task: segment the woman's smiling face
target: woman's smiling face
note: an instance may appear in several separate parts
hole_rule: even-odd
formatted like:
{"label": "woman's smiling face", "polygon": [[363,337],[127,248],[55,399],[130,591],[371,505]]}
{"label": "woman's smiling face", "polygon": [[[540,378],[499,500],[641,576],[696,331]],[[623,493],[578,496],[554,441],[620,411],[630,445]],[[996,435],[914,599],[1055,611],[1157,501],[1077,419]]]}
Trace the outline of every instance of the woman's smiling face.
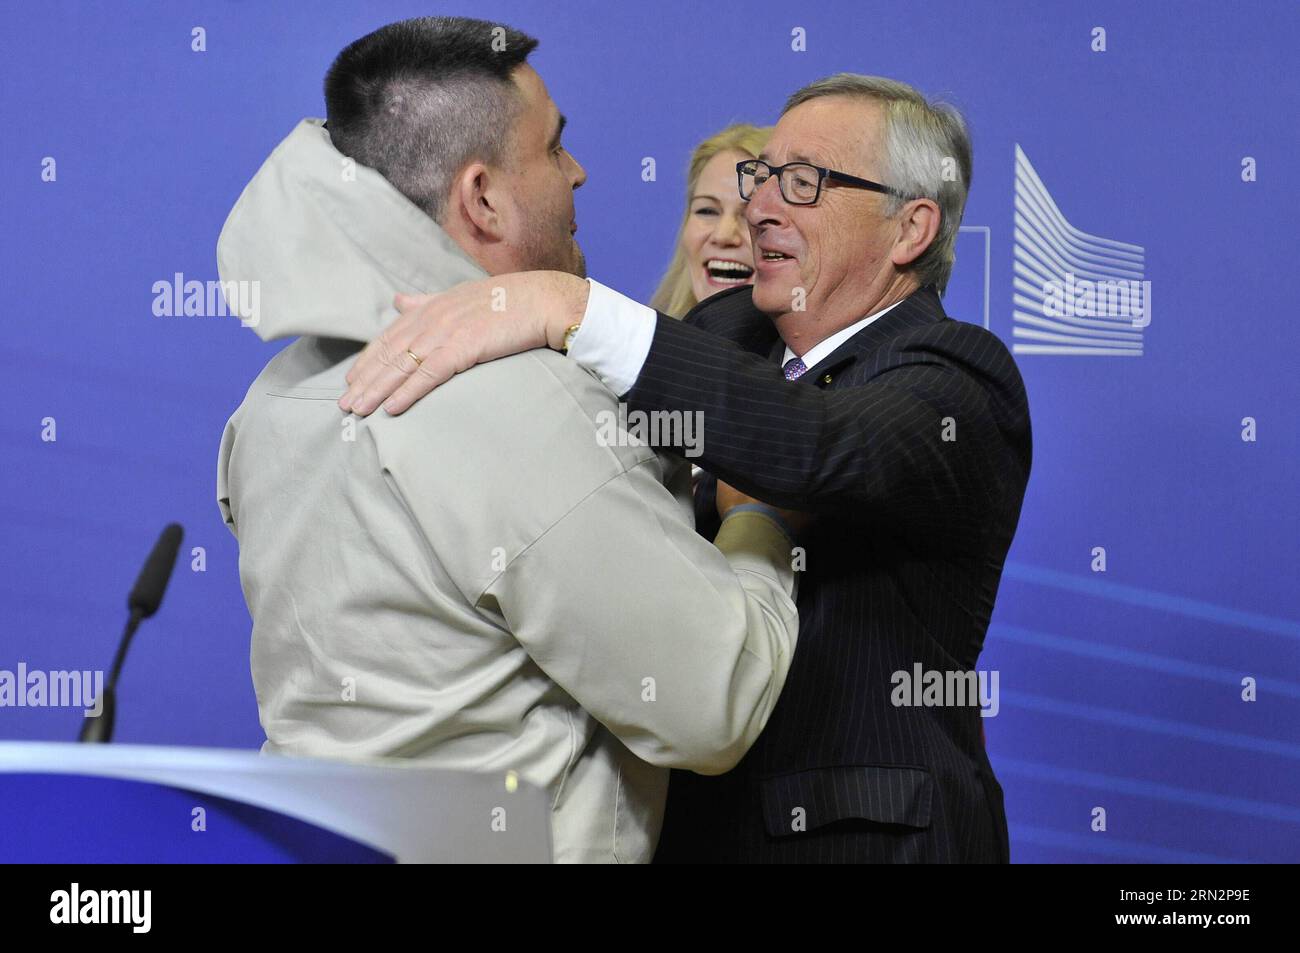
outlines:
{"label": "woman's smiling face", "polygon": [[703,167],[691,198],[687,221],[680,238],[689,263],[693,292],[699,302],[727,288],[752,283],[755,270],[749,230],[745,217],[745,203],[739,196],[735,166],[739,162],[753,157],[739,150],[726,150],[716,155]]}

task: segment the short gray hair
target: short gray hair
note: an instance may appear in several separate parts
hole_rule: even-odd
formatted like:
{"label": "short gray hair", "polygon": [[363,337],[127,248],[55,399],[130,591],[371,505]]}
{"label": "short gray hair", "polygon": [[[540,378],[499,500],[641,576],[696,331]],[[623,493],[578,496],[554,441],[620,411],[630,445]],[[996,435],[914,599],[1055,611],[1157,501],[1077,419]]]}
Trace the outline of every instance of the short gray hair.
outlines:
{"label": "short gray hair", "polygon": [[507,27],[475,19],[455,17],[425,17],[389,24],[351,44],[339,54],[326,76],[325,91],[329,135],[339,152],[375,170],[436,221],[441,223],[454,177],[469,161],[479,160],[498,166],[510,158],[514,129],[523,104],[510,75],[538,44],[532,37]]}
{"label": "short gray hair", "polygon": [[[811,99],[827,96],[846,96],[870,99],[881,103],[885,109],[884,149],[885,153],[884,182],[908,195],[929,198],[937,202],[941,215],[939,230],[933,242],[910,266],[922,286],[935,285],[941,293],[946,288],[955,257],[954,248],[971,182],[973,155],[967,123],[955,107],[941,102],[932,102],[911,85],[883,77],[840,72],[801,88],[786,101],[782,114]],[[895,215],[906,200],[890,195],[885,214]]]}

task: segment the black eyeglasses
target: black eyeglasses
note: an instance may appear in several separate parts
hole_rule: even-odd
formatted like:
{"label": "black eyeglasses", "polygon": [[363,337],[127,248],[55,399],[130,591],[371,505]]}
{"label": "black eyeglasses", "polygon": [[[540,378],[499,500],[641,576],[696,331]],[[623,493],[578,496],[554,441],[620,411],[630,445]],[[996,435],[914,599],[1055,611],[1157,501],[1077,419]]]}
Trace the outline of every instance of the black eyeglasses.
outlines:
{"label": "black eyeglasses", "polygon": [[906,200],[915,198],[892,187],[805,162],[791,162],[781,166],[772,166],[763,160],[752,159],[739,162],[736,167],[740,197],[747,202],[759,187],[773,174],[777,175],[779,191],[787,203],[795,205],[813,205],[818,201],[823,183],[827,179],[852,186],[891,195]]}

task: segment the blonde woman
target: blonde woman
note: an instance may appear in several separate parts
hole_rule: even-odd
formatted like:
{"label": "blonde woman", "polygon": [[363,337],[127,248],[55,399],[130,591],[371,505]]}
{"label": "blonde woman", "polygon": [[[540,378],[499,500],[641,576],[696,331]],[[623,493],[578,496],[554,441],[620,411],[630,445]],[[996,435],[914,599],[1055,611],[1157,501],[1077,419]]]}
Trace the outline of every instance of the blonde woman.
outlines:
{"label": "blonde woman", "polygon": [[687,204],[671,263],[649,305],[666,314],[681,318],[702,300],[725,289],[753,282],[754,263],[743,201],[737,187],[736,163],[759,156],[772,129],[736,123],[698,144],[691,157],[687,180]]}

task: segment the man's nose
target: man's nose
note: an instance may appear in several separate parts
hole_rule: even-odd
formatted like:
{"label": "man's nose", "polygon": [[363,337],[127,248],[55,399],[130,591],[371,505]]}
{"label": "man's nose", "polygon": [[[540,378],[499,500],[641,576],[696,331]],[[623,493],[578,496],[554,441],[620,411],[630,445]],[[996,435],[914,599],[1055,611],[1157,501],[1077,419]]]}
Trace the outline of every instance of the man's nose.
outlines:
{"label": "man's nose", "polygon": [[573,169],[571,175],[573,186],[575,190],[585,184],[587,177],[586,171],[580,163],[569,153],[569,158],[573,165]]}
{"label": "man's nose", "polygon": [[745,218],[750,226],[771,225],[779,225],[785,221],[785,203],[779,190],[779,186],[776,176],[769,176],[767,180],[755,189],[749,198],[745,211]]}

